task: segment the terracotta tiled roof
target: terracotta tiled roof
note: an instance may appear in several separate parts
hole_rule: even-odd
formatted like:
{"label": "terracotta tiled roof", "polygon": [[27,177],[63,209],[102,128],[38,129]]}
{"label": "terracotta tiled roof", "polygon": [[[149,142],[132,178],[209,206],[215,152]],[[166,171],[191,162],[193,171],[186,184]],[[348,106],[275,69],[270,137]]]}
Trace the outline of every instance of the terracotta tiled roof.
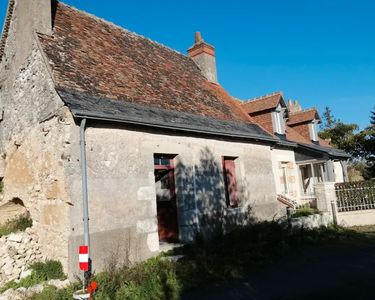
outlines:
{"label": "terracotta tiled roof", "polygon": [[277,92],[272,94],[271,94],[249,100],[243,103],[242,105],[246,112],[250,114],[252,113],[259,112],[267,110],[276,108],[280,101],[283,101],[283,96],[281,92]]}
{"label": "terracotta tiled roof", "polygon": [[308,140],[300,134],[294,129],[291,127],[287,125],[286,124],[286,128],[285,132],[287,140],[298,143],[311,144],[313,143],[309,140]]}
{"label": "terracotta tiled roof", "polygon": [[56,85],[61,88],[84,92],[107,99],[130,102],[148,106],[195,114],[223,120],[231,120],[239,122],[252,122],[251,118],[241,110],[240,105],[227,94],[220,86],[209,83],[203,76],[192,59],[153,41],[66,5],[59,2],[55,16],[53,37],[39,36],[42,46],[51,66]]}
{"label": "terracotta tiled roof", "polygon": [[320,117],[316,109],[315,108],[311,108],[313,109],[310,109],[298,112],[292,113],[289,114],[288,126],[289,125],[294,125],[306,122],[312,121],[315,119],[321,120],[320,119]]}

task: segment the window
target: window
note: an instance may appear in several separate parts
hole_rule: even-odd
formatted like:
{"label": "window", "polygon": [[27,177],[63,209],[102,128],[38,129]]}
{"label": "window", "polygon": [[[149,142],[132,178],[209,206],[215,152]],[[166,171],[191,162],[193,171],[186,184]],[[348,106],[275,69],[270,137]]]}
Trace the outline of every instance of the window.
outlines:
{"label": "window", "polygon": [[274,111],[272,115],[273,117],[273,124],[274,132],[278,134],[285,134],[285,126],[284,122],[283,110],[280,104],[279,104],[275,111]]}
{"label": "window", "polygon": [[285,196],[286,195],[289,193],[288,180],[288,163],[286,162],[282,162],[280,165],[280,172],[281,172],[280,176],[280,180],[282,192]]}
{"label": "window", "polygon": [[309,124],[310,132],[310,136],[312,141],[317,142],[318,140],[317,125],[318,121],[316,120],[313,121],[313,122]]}
{"label": "window", "polygon": [[238,207],[239,203],[237,190],[237,186],[235,168],[235,157],[223,157],[223,169],[224,175],[225,193],[227,206],[232,208],[237,207]]}

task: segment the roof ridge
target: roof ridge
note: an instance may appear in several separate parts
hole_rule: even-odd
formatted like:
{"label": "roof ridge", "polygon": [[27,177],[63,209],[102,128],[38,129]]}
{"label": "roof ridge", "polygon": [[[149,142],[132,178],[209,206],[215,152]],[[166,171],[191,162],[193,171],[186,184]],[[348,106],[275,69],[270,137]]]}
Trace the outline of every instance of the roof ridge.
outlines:
{"label": "roof ridge", "polygon": [[245,104],[246,103],[258,101],[265,99],[263,98],[268,98],[272,96],[274,96],[278,94],[281,94],[279,95],[283,96],[283,92],[281,91],[277,91],[275,92],[261,96],[257,96],[259,97],[252,98],[245,100],[241,101]]}
{"label": "roof ridge", "polygon": [[71,5],[66,4],[65,2],[59,1],[58,2],[59,4],[63,4],[63,5],[76,11],[80,13],[82,13],[94,19],[95,20],[116,28],[124,32],[125,33],[130,34],[138,38],[141,38],[147,40],[168,50],[176,53],[184,57],[184,58],[188,58],[190,57],[174,49],[159,42],[153,40],[149,38],[135,32],[129,30],[123,27],[105,19],[83,10],[77,8]]}

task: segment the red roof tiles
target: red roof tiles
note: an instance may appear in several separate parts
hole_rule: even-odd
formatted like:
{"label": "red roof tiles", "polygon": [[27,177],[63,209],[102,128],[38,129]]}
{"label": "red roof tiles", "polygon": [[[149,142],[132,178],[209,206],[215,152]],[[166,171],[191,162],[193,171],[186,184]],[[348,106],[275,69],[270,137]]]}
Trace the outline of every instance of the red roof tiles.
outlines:
{"label": "red roof tiles", "polygon": [[242,105],[246,112],[250,114],[253,113],[267,110],[276,108],[280,101],[283,101],[283,97],[281,92],[276,92],[278,93],[275,93],[250,100],[243,103]]}
{"label": "red roof tiles", "polygon": [[86,92],[95,95],[122,101],[127,101],[149,106],[196,114],[224,120],[231,120],[243,122],[251,122],[251,117],[244,113],[236,102],[219,86],[208,83],[192,59],[146,38],[135,34],[83,12],[72,8],[59,2],[54,21],[54,32],[53,37],[39,36],[42,46],[52,68],[54,77],[58,87]]}
{"label": "red roof tiles", "polygon": [[290,113],[289,116],[288,125],[290,125],[290,126],[306,122],[314,121],[312,120],[316,119],[320,120],[320,117],[316,109],[314,108],[311,109],[293,113]]}

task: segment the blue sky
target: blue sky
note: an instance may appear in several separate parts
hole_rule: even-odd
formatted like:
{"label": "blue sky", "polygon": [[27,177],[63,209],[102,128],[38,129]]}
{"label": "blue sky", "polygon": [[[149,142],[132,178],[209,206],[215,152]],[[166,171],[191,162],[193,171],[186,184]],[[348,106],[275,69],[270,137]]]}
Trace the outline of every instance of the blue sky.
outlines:
{"label": "blue sky", "polygon": [[[375,1],[369,0],[292,0],[204,1],[200,0],[180,1],[132,1],[108,0],[104,1],[64,0],[67,3],[113,22],[132,31],[139,33],[184,53],[188,47],[192,45],[195,31],[199,30],[205,40],[215,46],[219,81],[233,96],[243,99],[251,98],[276,91],[283,91],[286,99],[298,99],[305,109],[315,105],[321,112],[326,105],[330,106],[335,116],[346,122],[354,122],[363,127],[368,124],[370,111],[375,105],[375,19],[373,15],[375,8]],[[6,8],[6,0],[0,0],[0,20],[3,20]]]}

